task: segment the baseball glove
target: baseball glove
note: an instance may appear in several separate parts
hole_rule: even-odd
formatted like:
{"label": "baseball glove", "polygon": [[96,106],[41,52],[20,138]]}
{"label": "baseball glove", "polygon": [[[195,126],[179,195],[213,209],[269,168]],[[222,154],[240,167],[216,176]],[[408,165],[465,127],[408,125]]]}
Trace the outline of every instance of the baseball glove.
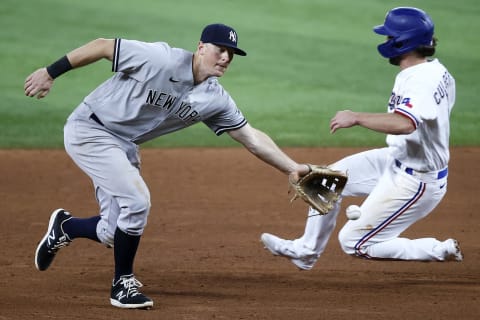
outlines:
{"label": "baseball glove", "polygon": [[310,172],[296,181],[289,180],[290,187],[289,192],[292,190],[296,193],[291,200],[291,202],[298,198],[302,199],[322,215],[327,214],[338,200],[347,182],[348,178],[347,174],[341,171],[333,170],[326,166],[316,165],[309,165],[310,169]]}

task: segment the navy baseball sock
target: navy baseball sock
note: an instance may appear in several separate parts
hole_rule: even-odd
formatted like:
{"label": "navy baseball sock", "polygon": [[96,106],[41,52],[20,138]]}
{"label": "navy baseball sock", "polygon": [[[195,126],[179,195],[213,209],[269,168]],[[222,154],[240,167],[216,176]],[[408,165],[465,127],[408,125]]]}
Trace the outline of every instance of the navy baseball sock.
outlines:
{"label": "navy baseball sock", "polygon": [[115,271],[115,275],[114,284],[123,275],[128,275],[133,274],[133,266],[134,260],[140,240],[141,236],[128,235],[128,234],[122,231],[117,227],[114,237],[114,251]]}
{"label": "navy baseball sock", "polygon": [[97,236],[96,228],[98,223],[100,219],[100,215],[88,218],[77,218],[73,217],[70,219],[64,222],[62,226],[63,230],[68,236],[72,240],[75,238],[87,238],[95,241],[100,242]]}

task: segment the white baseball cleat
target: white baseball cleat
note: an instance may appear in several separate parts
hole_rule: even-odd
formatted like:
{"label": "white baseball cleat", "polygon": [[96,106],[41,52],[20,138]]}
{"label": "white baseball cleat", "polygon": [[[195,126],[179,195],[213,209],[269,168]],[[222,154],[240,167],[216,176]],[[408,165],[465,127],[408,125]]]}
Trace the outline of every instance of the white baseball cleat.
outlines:
{"label": "white baseball cleat", "polygon": [[261,236],[261,241],[264,245],[264,248],[268,249],[273,255],[277,256],[281,256],[287,258],[298,268],[302,270],[308,270],[312,269],[318,258],[318,256],[310,250],[305,250],[309,253],[297,253],[294,247],[294,241],[282,239],[274,235],[267,233],[263,233]]}
{"label": "white baseball cleat", "polygon": [[455,261],[459,262],[463,261],[463,254],[460,248],[458,241],[454,239],[447,239],[442,243],[444,246],[446,250],[446,256],[445,260],[450,261]]}

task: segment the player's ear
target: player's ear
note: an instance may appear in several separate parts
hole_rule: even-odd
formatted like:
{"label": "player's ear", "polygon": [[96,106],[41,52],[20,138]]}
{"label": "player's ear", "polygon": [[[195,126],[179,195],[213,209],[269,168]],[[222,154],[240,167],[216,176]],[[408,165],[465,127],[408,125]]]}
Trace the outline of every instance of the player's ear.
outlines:
{"label": "player's ear", "polygon": [[200,52],[198,53],[203,55],[205,51],[206,47],[206,43],[202,42],[203,41],[199,41],[197,48],[197,51]]}

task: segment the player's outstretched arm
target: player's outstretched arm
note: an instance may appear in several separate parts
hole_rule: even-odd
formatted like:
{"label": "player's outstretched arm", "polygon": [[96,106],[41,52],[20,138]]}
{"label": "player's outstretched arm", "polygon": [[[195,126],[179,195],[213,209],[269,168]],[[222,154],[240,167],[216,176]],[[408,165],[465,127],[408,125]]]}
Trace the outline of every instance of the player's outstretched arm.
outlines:
{"label": "player's outstretched arm", "polygon": [[310,170],[309,166],[305,164],[298,164],[282,151],[268,135],[261,131],[252,127],[248,124],[239,129],[230,131],[228,132],[231,137],[243,145],[251,153],[266,163],[274,167],[284,173],[290,175],[291,178],[298,180],[298,177],[307,174]]}
{"label": "player's outstretched arm", "polygon": [[350,110],[344,110],[336,113],[336,115],[330,120],[330,127],[331,133],[335,133],[338,129],[347,128],[358,125],[378,132],[397,135],[400,134],[408,134],[413,132],[416,128],[410,119],[400,114],[394,113],[374,113],[354,112]]}
{"label": "player's outstretched arm", "polygon": [[104,58],[111,60],[113,59],[114,47],[115,40],[99,38],[88,43],[72,51],[49,66],[38,69],[27,77],[24,85],[25,95],[31,97],[37,96],[39,99],[44,97],[49,93],[55,78],[72,69],[87,65]]}

